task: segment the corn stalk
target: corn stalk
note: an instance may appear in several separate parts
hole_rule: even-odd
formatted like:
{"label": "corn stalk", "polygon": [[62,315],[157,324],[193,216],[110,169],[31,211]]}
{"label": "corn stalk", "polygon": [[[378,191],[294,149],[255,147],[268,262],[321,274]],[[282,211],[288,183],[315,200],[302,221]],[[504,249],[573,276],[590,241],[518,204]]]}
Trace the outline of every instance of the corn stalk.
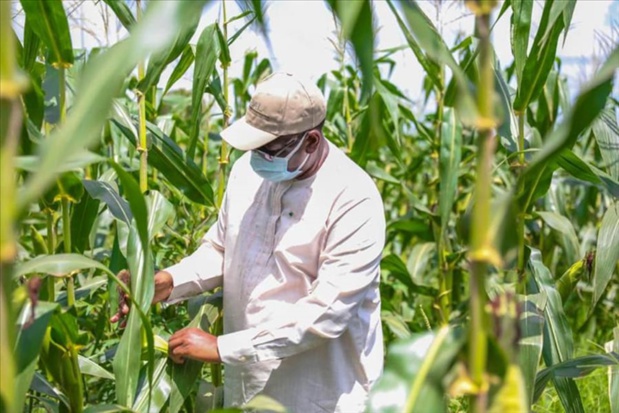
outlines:
{"label": "corn stalk", "polygon": [[[140,156],[139,184],[141,192],[144,193],[148,190],[148,178],[147,174],[148,160],[147,138],[146,129],[146,94],[136,89],[138,104],[139,118],[138,135],[138,142],[137,149]],[[143,59],[138,64],[138,82],[145,78],[145,63]],[[142,9],[141,0],[136,0],[136,18],[138,22],[142,19]]]}
{"label": "corn stalk", "polygon": [[471,248],[470,296],[471,320],[469,328],[469,371],[476,390],[471,405],[471,410],[481,413],[485,412],[487,407],[488,387],[486,376],[488,322],[485,308],[487,300],[485,286],[489,264],[495,264],[501,260],[492,244],[490,232],[492,166],[496,141],[493,136],[494,120],[493,106],[494,78],[490,37],[490,14],[496,2],[491,0],[479,0],[466,3],[476,13],[475,28],[479,38],[479,62],[480,80],[477,106],[479,115],[477,127],[478,133],[477,149],[478,151],[476,173],[477,180],[474,196],[474,207],[472,221]]}

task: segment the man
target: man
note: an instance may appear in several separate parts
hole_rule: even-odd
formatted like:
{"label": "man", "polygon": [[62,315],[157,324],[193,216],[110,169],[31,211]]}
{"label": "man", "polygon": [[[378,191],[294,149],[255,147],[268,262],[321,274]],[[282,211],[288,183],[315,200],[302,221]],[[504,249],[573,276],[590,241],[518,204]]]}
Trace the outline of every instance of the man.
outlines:
{"label": "man", "polygon": [[368,391],[382,371],[383,349],[380,315],[379,264],[384,243],[385,222],[381,198],[371,178],[341,151],[325,139],[321,131],[326,112],[324,98],[316,86],[285,73],[275,73],[258,85],[246,115],[221,133],[223,139],[235,148],[248,151],[233,165],[217,223],[210,228],[198,250],[177,264],[155,275],[155,301],[176,302],[222,285],[224,297],[224,334],[218,337],[198,329],[188,328],[176,332],[169,340],[169,354],[174,362],[182,363],[185,358],[225,363],[224,399],[227,406],[240,406],[260,393],[273,398],[295,413],[330,412],[354,413],[363,411]]}

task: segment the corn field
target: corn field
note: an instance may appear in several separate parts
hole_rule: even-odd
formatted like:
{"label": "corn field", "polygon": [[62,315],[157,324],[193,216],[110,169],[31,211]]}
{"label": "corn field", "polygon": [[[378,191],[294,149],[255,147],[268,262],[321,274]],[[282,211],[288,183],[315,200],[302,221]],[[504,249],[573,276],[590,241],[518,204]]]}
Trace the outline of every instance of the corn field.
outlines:
{"label": "corn field", "polygon": [[[340,68],[324,74],[317,82],[328,101],[324,135],[374,178],[384,201],[387,224],[386,244],[381,264],[382,317],[386,351],[385,371],[367,401],[367,412],[619,412],[619,98],[613,93],[619,66],[619,45],[611,43],[596,71],[577,92],[569,90],[556,52],[559,44],[570,41],[569,29],[577,0],[535,2],[531,0],[470,0],[463,3],[475,17],[475,30],[450,45],[415,0],[386,0],[408,47],[424,70],[422,88],[427,111],[414,110],[413,99],[390,80],[394,51],[377,50],[374,0],[325,0],[338,23]],[[201,237],[217,217],[231,164],[242,154],[223,143],[218,132],[243,115],[256,84],[273,70],[270,60],[251,51],[241,56],[231,56],[231,44],[254,29],[267,37],[268,8],[260,0],[238,1],[242,14],[230,15],[226,2],[213,2],[223,16],[197,31],[207,0],[151,1],[103,0],[99,2],[127,28],[127,36],[109,47],[86,50],[74,48],[65,4],[60,0],[0,1],[1,187],[0,410],[4,412],[242,412],[221,406],[225,369],[192,361],[178,366],[167,358],[167,340],[175,330],[190,325],[218,334],[221,330],[221,291],[210,292],[179,306],[152,305],[154,271],[177,262],[198,247]],[[133,307],[124,328],[108,321],[118,310],[119,288],[129,294]],[[498,19],[510,20],[511,44],[495,44],[491,33]],[[258,397],[242,408],[248,411],[285,411],[276,401]],[[508,67],[500,67],[494,50],[509,47],[514,58]],[[26,16],[22,36],[17,36],[14,13],[18,8]],[[193,72],[191,90],[174,87],[185,74]],[[230,76],[232,62],[242,62],[241,76]],[[540,24],[532,24],[533,6],[542,8]],[[117,276],[125,268],[132,273],[128,286]]]}

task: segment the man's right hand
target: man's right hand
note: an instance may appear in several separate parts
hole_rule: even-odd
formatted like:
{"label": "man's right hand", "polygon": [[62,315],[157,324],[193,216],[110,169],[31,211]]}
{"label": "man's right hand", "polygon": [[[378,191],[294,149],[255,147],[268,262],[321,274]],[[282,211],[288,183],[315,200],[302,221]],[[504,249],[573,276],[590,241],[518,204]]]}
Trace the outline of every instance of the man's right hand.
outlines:
{"label": "man's right hand", "polygon": [[[154,278],[155,288],[152,304],[154,304],[166,300],[171,294],[173,287],[173,277],[167,272],[161,271],[156,273]],[[130,308],[130,301],[127,295],[123,290],[119,288],[119,301],[118,312],[110,318],[110,321],[114,323],[122,320],[129,314]],[[118,278],[130,288],[130,274],[128,270],[123,270],[118,274]]]}

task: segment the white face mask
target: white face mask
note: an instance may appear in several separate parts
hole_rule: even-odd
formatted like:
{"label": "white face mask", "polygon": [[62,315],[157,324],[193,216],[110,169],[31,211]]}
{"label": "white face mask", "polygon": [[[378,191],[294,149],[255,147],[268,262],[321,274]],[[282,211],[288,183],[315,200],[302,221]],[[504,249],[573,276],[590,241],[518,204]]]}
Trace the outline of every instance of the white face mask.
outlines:
{"label": "white face mask", "polygon": [[288,162],[300,148],[308,133],[306,132],[291,152],[284,157],[272,156],[256,150],[251,151],[251,156],[250,163],[253,169],[258,175],[267,180],[274,182],[280,182],[290,180],[295,178],[302,173],[302,168],[309,158],[309,154],[307,154],[301,165],[293,171],[288,171]]}

